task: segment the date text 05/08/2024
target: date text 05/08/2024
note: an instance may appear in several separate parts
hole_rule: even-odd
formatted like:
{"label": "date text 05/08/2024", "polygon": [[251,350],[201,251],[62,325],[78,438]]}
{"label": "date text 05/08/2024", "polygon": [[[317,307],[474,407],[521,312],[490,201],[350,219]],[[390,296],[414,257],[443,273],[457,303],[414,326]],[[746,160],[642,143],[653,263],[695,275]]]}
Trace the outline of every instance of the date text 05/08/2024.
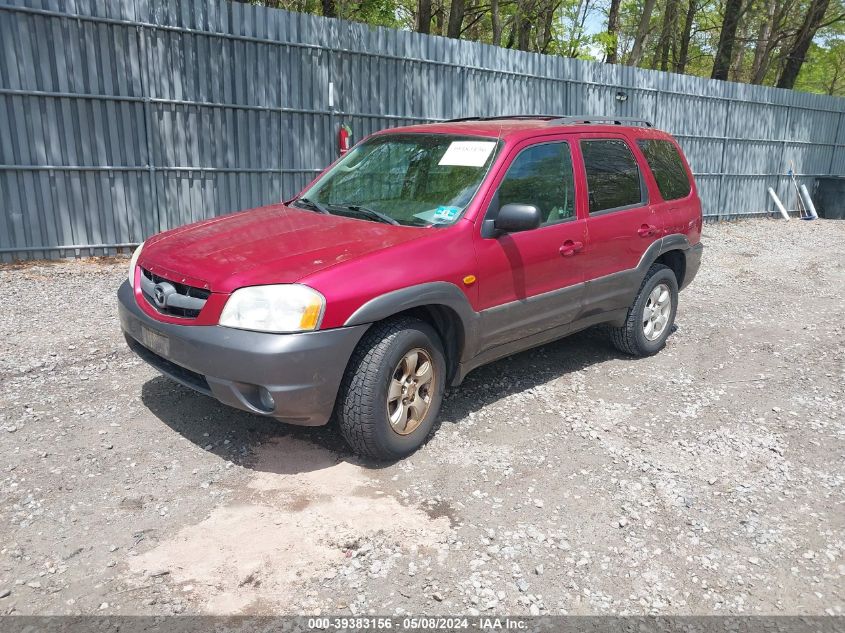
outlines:
{"label": "date text 05/08/2024", "polygon": [[432,617],[422,616],[397,618],[392,617],[360,616],[358,617],[320,617],[308,618],[307,627],[314,630],[343,630],[347,631],[364,630],[462,630],[485,631],[510,630],[518,631],[527,629],[529,622],[529,618],[487,617],[470,618],[462,616],[450,617]]}

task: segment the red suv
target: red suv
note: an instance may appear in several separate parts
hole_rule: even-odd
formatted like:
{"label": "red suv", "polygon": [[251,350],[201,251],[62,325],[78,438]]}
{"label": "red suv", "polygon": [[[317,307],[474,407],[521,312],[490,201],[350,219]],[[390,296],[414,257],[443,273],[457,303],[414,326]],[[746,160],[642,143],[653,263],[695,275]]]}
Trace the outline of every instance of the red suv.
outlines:
{"label": "red suv", "polygon": [[166,231],[147,240],[132,256],[129,278],[118,291],[121,324],[131,348],[166,376],[226,404],[300,425],[323,425],[335,414],[342,434],[357,453],[379,459],[398,459],[417,449],[433,429],[446,386],[457,386],[475,367],[597,324],[607,324],[613,343],[624,353],[643,356],[659,352],[673,328],[679,291],[693,280],[701,262],[701,207],[691,172],[675,139],[645,122],[614,119],[538,116],[478,118],[392,129],[369,136],[338,160],[293,200]]}

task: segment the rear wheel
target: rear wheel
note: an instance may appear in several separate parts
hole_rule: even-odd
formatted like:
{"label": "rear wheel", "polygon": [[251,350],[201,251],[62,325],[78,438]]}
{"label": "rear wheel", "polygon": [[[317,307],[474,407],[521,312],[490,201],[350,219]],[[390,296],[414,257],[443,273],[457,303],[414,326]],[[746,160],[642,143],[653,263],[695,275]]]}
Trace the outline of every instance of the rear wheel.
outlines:
{"label": "rear wheel", "polygon": [[442,401],[446,375],[442,344],[435,330],[425,322],[406,316],[376,324],[365,334],[352,356],[342,384],[338,400],[338,423],[343,437],[357,454],[380,460],[395,460],[410,454],[422,445],[434,426]]}
{"label": "rear wheel", "polygon": [[647,356],[655,354],[663,348],[673,326],[678,302],[678,289],[677,280],[673,271],[664,265],[654,263],[649,270],[632,305],[628,311],[625,323],[622,327],[610,327],[611,338],[616,348],[627,354],[638,356]]}

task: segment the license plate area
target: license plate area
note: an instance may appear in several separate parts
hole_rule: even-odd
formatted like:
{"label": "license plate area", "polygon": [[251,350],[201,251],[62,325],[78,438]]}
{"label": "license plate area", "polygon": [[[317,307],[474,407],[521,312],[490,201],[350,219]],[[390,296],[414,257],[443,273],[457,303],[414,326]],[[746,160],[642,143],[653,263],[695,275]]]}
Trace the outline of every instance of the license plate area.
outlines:
{"label": "license plate area", "polygon": [[167,357],[169,354],[169,338],[142,325],[141,330],[141,341],[144,346],[160,356]]}

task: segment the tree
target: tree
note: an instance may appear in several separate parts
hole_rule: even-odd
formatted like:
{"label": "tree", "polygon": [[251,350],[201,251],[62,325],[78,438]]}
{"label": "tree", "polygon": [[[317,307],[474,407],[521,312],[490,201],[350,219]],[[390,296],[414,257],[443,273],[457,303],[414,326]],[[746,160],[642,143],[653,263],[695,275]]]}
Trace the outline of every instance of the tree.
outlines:
{"label": "tree", "polygon": [[796,81],[795,89],[823,93],[834,96],[845,96],[845,20],[841,14],[838,19],[833,19],[819,31],[818,41],[812,44],[806,60]]}
{"label": "tree", "polygon": [[587,46],[602,39],[587,33],[587,22],[596,10],[595,0],[564,0],[560,5],[558,18],[555,51],[559,54],[567,57],[576,58],[582,55]]}
{"label": "tree", "polygon": [[517,0],[517,12],[513,19],[511,37],[510,35],[511,46],[515,43],[517,49],[524,51],[530,50],[530,39],[532,27],[534,4],[533,0]]}
{"label": "tree", "polygon": [[337,16],[335,0],[321,0],[322,4],[322,12],[323,16],[333,18]]}
{"label": "tree", "polygon": [[[753,40],[750,34],[753,27],[752,23],[753,19],[749,19],[747,10],[741,14],[733,48],[731,56],[729,76],[730,80],[742,82],[746,73],[746,53],[749,43]],[[746,7],[751,7],[750,1],[746,5]]]}
{"label": "tree", "polygon": [[841,96],[845,88],[845,0],[239,0],[273,7],[478,42],[539,53],[654,68],[684,74],[779,86]]}
{"label": "tree", "polygon": [[821,26],[831,0],[812,0],[800,28],[785,57],[786,61],[777,83],[777,87],[791,89],[794,85],[805,59],[808,50],[816,33]]}
{"label": "tree", "polygon": [[670,49],[675,48],[675,31],[677,27],[678,0],[666,0],[666,5],[664,11],[661,30],[652,67],[659,68],[664,71],[668,70],[669,64]]}
{"label": "tree", "polygon": [[452,0],[449,15],[447,30],[447,37],[458,39],[460,38],[462,29],[465,12],[465,0]]}
{"label": "tree", "polygon": [[827,94],[833,96],[845,96],[845,32],[841,32],[823,44],[812,43],[807,58],[796,81],[795,89]]}
{"label": "tree", "polygon": [[549,48],[552,41],[554,21],[561,3],[557,0],[546,0],[541,10],[541,14],[539,22],[542,26],[542,31],[539,35],[537,46],[538,52],[545,54],[549,52]]}
{"label": "tree", "polygon": [[501,46],[501,41],[502,29],[501,18],[499,8],[499,0],[491,0],[491,27],[492,31],[491,42],[494,46]]}
{"label": "tree", "polygon": [[780,15],[777,0],[767,0],[766,5],[766,12],[764,17],[760,22],[756,41],[755,52],[752,64],[750,82],[756,84],[761,84],[766,75],[771,61],[771,55],[774,47],[772,35],[775,24],[776,16]]}
{"label": "tree", "polygon": [[617,53],[618,47],[617,36],[619,17],[619,11],[621,0],[611,0],[608,16],[608,20],[607,33],[608,37],[606,45],[606,55],[605,59],[606,63],[614,64],[617,63]]}
{"label": "tree", "polygon": [[643,52],[645,41],[650,29],[650,21],[656,0],[645,0],[632,50],[627,62],[631,66],[637,66],[640,62],[643,56]]}
{"label": "tree", "polygon": [[426,34],[430,33],[432,14],[432,7],[431,0],[419,0],[417,18],[417,31],[420,33]]}
{"label": "tree", "polygon": [[726,0],[724,16],[713,67],[711,74],[711,78],[716,79],[727,80],[732,58],[732,54],[735,43],[737,29],[742,10],[742,0]]}
{"label": "tree", "polygon": [[693,23],[698,6],[696,0],[689,0],[683,26],[681,31],[679,52],[675,64],[674,70],[678,73],[684,73],[685,71],[689,56],[689,50],[692,34]]}

